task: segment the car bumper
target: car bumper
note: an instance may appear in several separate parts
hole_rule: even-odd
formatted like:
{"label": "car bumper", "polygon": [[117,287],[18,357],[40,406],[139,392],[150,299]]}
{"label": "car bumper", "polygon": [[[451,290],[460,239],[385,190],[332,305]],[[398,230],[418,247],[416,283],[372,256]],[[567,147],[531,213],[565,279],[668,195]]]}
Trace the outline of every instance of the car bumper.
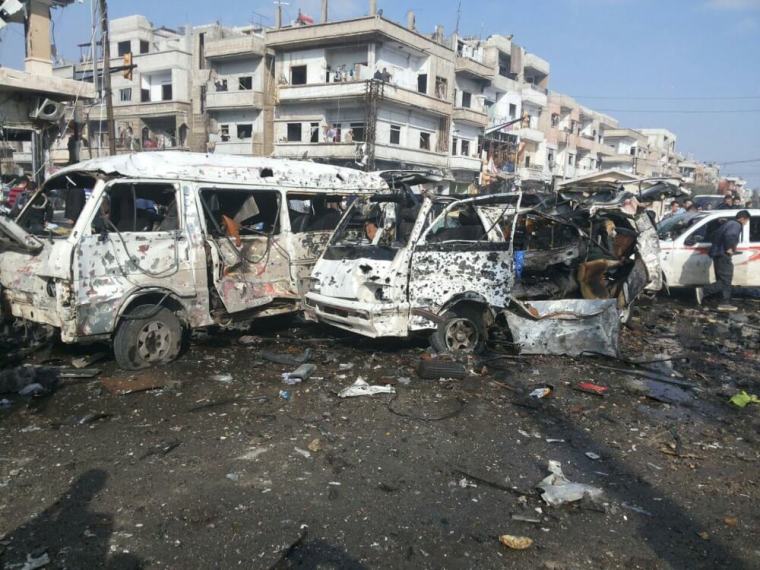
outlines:
{"label": "car bumper", "polygon": [[374,338],[388,336],[408,336],[409,305],[404,304],[377,303],[373,304],[330,297],[311,292],[305,296],[305,309],[308,315],[320,321],[339,328]]}

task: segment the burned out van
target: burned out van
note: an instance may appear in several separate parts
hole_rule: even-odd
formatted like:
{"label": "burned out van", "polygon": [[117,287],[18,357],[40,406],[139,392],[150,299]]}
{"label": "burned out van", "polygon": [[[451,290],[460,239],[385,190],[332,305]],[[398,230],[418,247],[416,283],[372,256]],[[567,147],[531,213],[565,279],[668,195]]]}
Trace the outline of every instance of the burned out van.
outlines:
{"label": "burned out van", "polygon": [[183,332],[194,328],[244,322],[260,317],[298,311],[309,284],[311,271],[348,202],[358,195],[388,190],[381,177],[353,170],[305,162],[187,153],[151,152],[94,159],[67,167],[52,175],[14,220],[0,216],[0,293],[3,315],[55,326],[66,344],[111,340],[118,363],[124,368],[135,369],[170,361],[179,354]]}
{"label": "burned out van", "polygon": [[633,301],[648,287],[658,289],[661,285],[657,237],[653,222],[634,197],[624,194],[605,202],[580,205],[569,200],[560,208],[548,207],[519,193],[463,198],[443,196],[414,196],[406,191],[357,199],[343,218],[313,271],[310,291],[306,297],[306,314],[311,318],[370,337],[403,336],[428,331],[434,349],[451,352],[475,350],[483,346],[489,326],[500,321],[507,326],[516,345],[525,353],[577,354],[589,350],[617,355],[617,332]]}

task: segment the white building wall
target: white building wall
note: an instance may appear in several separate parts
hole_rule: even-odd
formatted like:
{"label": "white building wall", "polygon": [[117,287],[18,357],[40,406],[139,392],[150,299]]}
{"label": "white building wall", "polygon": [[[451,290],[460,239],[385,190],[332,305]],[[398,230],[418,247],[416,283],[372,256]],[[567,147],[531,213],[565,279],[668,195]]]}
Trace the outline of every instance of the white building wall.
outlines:
{"label": "white building wall", "polygon": [[431,77],[429,74],[428,58],[421,58],[413,55],[401,50],[393,48],[387,45],[384,45],[376,50],[376,70],[381,70],[386,69],[391,75],[391,83],[404,88],[416,91],[418,86],[418,76],[421,74],[428,74],[428,93],[432,93],[432,87],[435,83],[435,77]]}

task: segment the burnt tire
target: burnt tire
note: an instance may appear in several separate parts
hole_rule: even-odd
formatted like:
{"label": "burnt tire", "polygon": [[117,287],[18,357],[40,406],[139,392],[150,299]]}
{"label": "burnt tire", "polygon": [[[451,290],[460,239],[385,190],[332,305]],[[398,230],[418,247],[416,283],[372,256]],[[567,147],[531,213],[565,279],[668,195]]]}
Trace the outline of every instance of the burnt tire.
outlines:
{"label": "burnt tire", "polygon": [[129,370],[137,370],[168,363],[176,359],[181,350],[183,338],[183,327],[175,313],[166,308],[153,305],[141,305],[130,311],[120,322],[113,340],[113,347],[115,359],[121,368]]}
{"label": "burnt tire", "polygon": [[430,344],[435,351],[441,353],[458,353],[481,352],[485,346],[487,333],[485,325],[484,312],[482,308],[475,306],[462,306],[446,312],[441,316],[442,320],[430,338]]}

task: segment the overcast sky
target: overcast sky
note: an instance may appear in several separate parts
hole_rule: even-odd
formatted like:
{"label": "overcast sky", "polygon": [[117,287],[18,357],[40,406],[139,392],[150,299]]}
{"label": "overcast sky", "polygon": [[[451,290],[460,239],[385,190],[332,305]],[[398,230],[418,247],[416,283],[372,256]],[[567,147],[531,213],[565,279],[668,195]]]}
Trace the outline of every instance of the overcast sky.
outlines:
{"label": "overcast sky", "polygon": [[[463,34],[484,37],[493,33],[514,34],[514,41],[551,62],[550,89],[576,96],[583,104],[617,117],[625,127],[666,127],[678,135],[678,149],[701,160],[721,162],[760,159],[760,0],[463,0],[459,28]],[[183,0],[109,0],[111,18],[140,13],[156,24],[172,27],[216,21],[233,26],[260,20],[266,25],[273,24],[274,5],[270,0]],[[404,23],[407,10],[415,10],[419,31],[431,32],[436,24],[442,24],[448,34],[456,28],[459,0],[377,0],[386,17]],[[55,38],[59,53],[66,58],[78,58],[77,44],[90,40],[90,0],[80,0],[79,4],[54,12]],[[23,59],[23,27],[11,24],[0,32],[0,65],[20,66]],[[331,19],[367,15],[368,0],[330,0]],[[754,188],[760,188],[760,162],[723,166],[723,173],[745,176]],[[291,0],[285,10],[287,20],[294,18],[299,8],[318,19],[320,0]]]}

